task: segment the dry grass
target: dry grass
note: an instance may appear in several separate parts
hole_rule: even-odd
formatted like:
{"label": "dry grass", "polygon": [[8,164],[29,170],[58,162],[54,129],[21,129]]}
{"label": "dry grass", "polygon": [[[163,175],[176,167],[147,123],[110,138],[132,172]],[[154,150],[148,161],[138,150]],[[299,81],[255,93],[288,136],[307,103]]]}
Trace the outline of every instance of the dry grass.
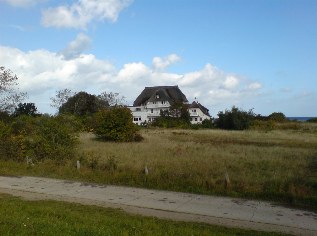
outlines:
{"label": "dry grass", "polygon": [[[295,130],[275,130],[267,132],[254,130],[246,131],[192,130],[142,129],[141,134],[145,139],[138,143],[120,143],[102,142],[95,139],[93,134],[82,132],[77,150],[78,154],[76,159],[62,162],[58,162],[51,160],[45,160],[32,166],[11,161],[0,161],[0,175],[31,175],[105,183],[178,191],[232,196],[270,200],[306,207],[317,210],[317,126],[307,126],[303,128]],[[81,167],[79,171],[75,167],[78,158],[81,162]],[[144,170],[146,166],[148,170],[148,175]]]}
{"label": "dry grass", "polygon": [[[85,154],[82,160],[87,163],[93,159],[95,163],[94,168],[103,171],[104,181],[112,183],[175,190],[236,196],[257,197],[282,201],[291,203],[316,204],[316,180],[314,176],[312,165],[317,159],[317,136],[315,132],[308,132],[283,130],[267,132],[255,131],[240,131],[200,130],[196,131],[188,130],[177,130],[150,129],[141,131],[145,139],[142,143],[106,143],[95,140],[93,134],[85,133],[80,136],[81,144],[78,151]],[[116,167],[109,171],[109,162],[115,162]],[[227,172],[231,183],[225,183],[224,179]],[[142,173],[146,165],[149,171],[148,175]]]}

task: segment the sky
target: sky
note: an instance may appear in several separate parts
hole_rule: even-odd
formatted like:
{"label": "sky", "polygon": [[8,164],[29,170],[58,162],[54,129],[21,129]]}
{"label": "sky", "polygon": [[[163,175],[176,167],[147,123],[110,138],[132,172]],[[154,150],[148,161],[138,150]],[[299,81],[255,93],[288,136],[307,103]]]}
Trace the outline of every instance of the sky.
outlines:
{"label": "sky", "polygon": [[247,111],[251,109],[257,114],[268,115],[274,112],[282,112],[287,116],[317,116],[317,0],[75,0],[71,1],[49,0],[0,0],[0,65],[10,70],[19,77],[19,90],[29,93],[27,102],[34,102],[41,113],[55,113],[54,108],[50,107],[50,98],[55,96],[56,91],[67,88],[75,92],[84,91],[97,95],[103,92],[116,92],[125,97],[127,106],[131,104],[146,86],[178,85],[190,102],[196,100],[209,109],[211,115],[215,117],[217,113],[235,106]]}

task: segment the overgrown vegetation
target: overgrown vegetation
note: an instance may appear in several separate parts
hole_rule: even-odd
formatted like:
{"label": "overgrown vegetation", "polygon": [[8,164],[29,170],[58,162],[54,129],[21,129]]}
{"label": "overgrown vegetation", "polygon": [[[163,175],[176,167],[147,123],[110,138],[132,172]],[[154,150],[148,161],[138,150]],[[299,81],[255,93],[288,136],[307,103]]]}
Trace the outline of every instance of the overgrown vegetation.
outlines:
{"label": "overgrown vegetation", "polygon": [[156,127],[171,128],[190,128],[191,126],[190,119],[190,115],[188,111],[188,105],[181,102],[176,102],[171,105],[170,109],[162,110],[161,109],[160,116],[161,117],[156,118],[154,122],[153,121],[151,125]]}
{"label": "overgrown vegetation", "polygon": [[252,123],[254,119],[255,115],[251,109],[247,113],[246,111],[240,110],[236,107],[232,107],[232,109],[231,110],[227,110],[224,112],[219,112],[218,115],[219,118],[216,120],[215,125],[219,128],[229,130],[244,130],[249,128]]}
{"label": "overgrown vegetation", "polygon": [[[46,160],[31,167],[9,161],[0,163],[0,174],[10,174],[35,175],[113,184],[187,192],[261,199],[317,209],[317,177],[316,173],[317,141],[317,127],[313,124],[302,124],[302,130],[275,130],[267,132],[254,130],[246,131],[200,130],[144,129],[140,131],[145,140],[137,143],[133,142],[118,143],[110,142],[101,142],[90,133],[81,133],[76,158],[66,161],[64,165],[58,165],[52,160]],[[76,160],[80,160],[81,166],[80,170],[76,169]],[[228,175],[229,183],[225,180]]]}
{"label": "overgrown vegetation", "polygon": [[132,119],[133,118],[130,109],[123,107],[113,107],[115,108],[100,110],[95,116],[95,120],[94,132],[100,139],[108,141],[122,142],[141,141],[142,137],[137,133],[137,127],[133,124]]}
{"label": "overgrown vegetation", "polygon": [[6,160],[24,161],[27,157],[34,162],[46,159],[53,159],[59,161],[72,158],[75,153],[76,135],[75,135],[78,130],[75,130],[76,126],[75,122],[73,122],[67,117],[60,116],[56,117],[43,116],[39,117],[19,116],[6,123],[0,120],[0,136],[1,140],[0,147],[0,158]]}
{"label": "overgrown vegetation", "polygon": [[312,118],[308,120],[307,121],[307,122],[316,123],[317,123],[317,118]]}
{"label": "overgrown vegetation", "polygon": [[5,195],[0,195],[0,213],[1,217],[0,224],[0,235],[19,235],[24,236],[34,235],[32,236],[43,235],[51,236],[60,235],[155,235],[236,235],[283,235],[278,233],[257,232],[257,231],[238,229],[231,229],[219,226],[215,226],[199,223],[191,223],[177,222],[166,220],[162,220],[152,217],[145,217],[127,214],[117,209],[113,209],[60,202],[50,201],[25,201]]}

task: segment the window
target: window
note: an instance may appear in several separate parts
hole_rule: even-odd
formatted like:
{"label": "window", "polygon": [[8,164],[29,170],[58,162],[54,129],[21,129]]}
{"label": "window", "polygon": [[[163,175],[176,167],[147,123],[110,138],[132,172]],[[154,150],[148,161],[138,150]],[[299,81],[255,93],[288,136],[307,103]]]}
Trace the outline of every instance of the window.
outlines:
{"label": "window", "polygon": [[151,118],[149,118],[149,121],[151,121]]}
{"label": "window", "polygon": [[163,104],[165,104],[165,101],[160,102]]}
{"label": "window", "polygon": [[200,118],[200,121],[202,121],[202,118]]}
{"label": "window", "polygon": [[139,121],[141,121],[141,117],[139,117]]}
{"label": "window", "polygon": [[195,118],[195,121],[197,121],[197,118]]}
{"label": "window", "polygon": [[153,113],[153,109],[151,109],[151,113]]}
{"label": "window", "polygon": [[155,100],[153,103],[154,104],[156,104]]}
{"label": "window", "polygon": [[157,100],[159,97],[159,95],[157,93],[156,96]]}
{"label": "window", "polygon": [[134,121],[138,121],[139,120],[138,117],[134,117],[133,119]]}
{"label": "window", "polygon": [[193,109],[192,112],[196,112],[196,109]]}
{"label": "window", "polygon": [[141,111],[141,108],[136,108],[136,111]]}

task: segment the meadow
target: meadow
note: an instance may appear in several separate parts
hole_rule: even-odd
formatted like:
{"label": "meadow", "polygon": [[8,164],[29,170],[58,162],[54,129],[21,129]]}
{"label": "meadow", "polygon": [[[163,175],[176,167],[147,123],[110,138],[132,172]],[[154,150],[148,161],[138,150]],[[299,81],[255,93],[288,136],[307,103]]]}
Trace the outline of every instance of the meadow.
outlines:
{"label": "meadow", "polygon": [[[119,143],[99,141],[92,133],[81,133],[77,147],[77,158],[73,160],[59,162],[47,160],[37,163],[33,166],[7,161],[1,163],[0,174],[17,175],[33,175],[80,180],[91,182],[132,186],[177,191],[268,200],[300,207],[306,207],[312,210],[317,210],[317,126],[303,124],[301,129],[284,129],[265,131],[258,130],[236,131],[210,130],[152,129],[142,129],[141,134],[145,139],[141,142]],[[77,159],[81,163],[81,168],[77,171],[76,164]]]}

